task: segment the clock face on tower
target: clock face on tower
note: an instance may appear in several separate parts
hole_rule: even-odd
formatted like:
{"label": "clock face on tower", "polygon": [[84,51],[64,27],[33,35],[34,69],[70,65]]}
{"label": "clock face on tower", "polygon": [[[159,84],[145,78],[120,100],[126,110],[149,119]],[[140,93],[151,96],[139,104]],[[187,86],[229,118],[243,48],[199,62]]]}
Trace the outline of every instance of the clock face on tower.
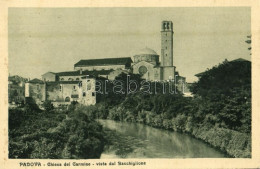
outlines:
{"label": "clock face on tower", "polygon": [[146,73],[147,72],[147,68],[144,66],[140,66],[139,69],[139,73],[142,75]]}

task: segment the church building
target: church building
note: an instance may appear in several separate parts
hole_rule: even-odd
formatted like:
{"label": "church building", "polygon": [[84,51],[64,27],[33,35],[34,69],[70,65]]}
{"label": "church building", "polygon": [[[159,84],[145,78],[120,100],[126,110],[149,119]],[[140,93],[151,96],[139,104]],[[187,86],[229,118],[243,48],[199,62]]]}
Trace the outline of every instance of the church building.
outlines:
{"label": "church building", "polygon": [[[95,77],[103,77],[113,81],[120,73],[128,73],[141,74],[143,78],[149,81],[162,81],[175,80],[179,86],[179,80],[182,84],[186,83],[184,77],[180,77],[173,63],[173,25],[172,21],[163,21],[161,25],[161,54],[160,56],[153,50],[147,47],[139,51],[132,57],[113,58],[93,59],[81,60],[74,64],[74,71],[56,72],[48,72],[42,75],[42,80],[38,79],[35,79],[28,82],[25,87],[25,97],[31,97],[39,104],[47,100],[51,100],[56,105],[68,104],[72,101],[76,101],[86,105],[96,104],[95,85]],[[86,81],[86,77],[90,77],[92,78]],[[91,83],[93,87],[89,87]],[[86,85],[89,88],[85,89]]]}
{"label": "church building", "polygon": [[81,60],[74,65],[74,71],[104,71],[113,70],[107,76],[111,81],[116,76],[108,76],[112,74],[118,75],[123,71],[131,72],[135,74],[141,74],[144,79],[151,81],[157,81],[174,80],[176,75],[176,68],[173,64],[173,25],[172,21],[163,21],[161,27],[161,63],[160,60],[160,56],[153,50],[147,47],[137,52],[133,57],[133,62],[131,57],[119,58],[92,59],[85,60]]}
{"label": "church building", "polygon": [[143,49],[137,53],[134,57],[134,63],[132,64],[133,68],[133,73],[140,73],[145,79],[153,81],[156,80],[160,81],[163,80],[174,80],[175,78],[175,66],[173,66],[173,23],[170,21],[164,21],[162,22],[161,33],[161,62],[159,62],[159,56],[154,50],[147,48]]}

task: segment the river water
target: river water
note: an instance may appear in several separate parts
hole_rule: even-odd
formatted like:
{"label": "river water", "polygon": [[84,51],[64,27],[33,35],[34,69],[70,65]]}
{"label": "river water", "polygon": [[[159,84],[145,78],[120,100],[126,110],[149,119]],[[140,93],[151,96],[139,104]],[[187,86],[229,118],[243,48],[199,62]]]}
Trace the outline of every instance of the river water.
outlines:
{"label": "river water", "polygon": [[203,142],[203,141],[196,139],[189,135],[181,133],[159,129],[154,128],[146,125],[137,123],[119,122],[114,121],[110,120],[97,120],[106,128],[106,132],[109,132],[109,139],[111,143],[110,145],[106,146],[104,151],[101,156],[101,159],[124,158],[224,158],[225,154],[216,150]]}

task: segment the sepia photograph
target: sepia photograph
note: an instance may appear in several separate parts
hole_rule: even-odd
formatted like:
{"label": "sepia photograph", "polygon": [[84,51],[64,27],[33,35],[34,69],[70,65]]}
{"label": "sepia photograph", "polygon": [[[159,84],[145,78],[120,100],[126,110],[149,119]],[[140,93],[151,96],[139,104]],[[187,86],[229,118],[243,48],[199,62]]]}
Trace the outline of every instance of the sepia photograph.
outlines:
{"label": "sepia photograph", "polygon": [[209,8],[82,8],[62,9],[44,8],[10,8],[8,12],[9,64],[8,90],[9,116],[9,158],[50,159],[133,158],[251,158],[251,55],[250,8],[246,7],[236,8]]}
{"label": "sepia photograph", "polygon": [[252,8],[248,6],[227,6],[139,7],[48,7],[44,6],[26,7],[18,7],[12,6],[7,9],[6,35],[8,39],[7,44],[7,89],[5,98],[6,112],[6,140],[4,153],[6,162],[14,160],[14,166],[19,168],[36,167],[98,167],[102,166],[113,167],[147,167],[152,165],[148,162],[164,160],[251,160],[256,158],[253,148],[258,144],[254,130],[258,122],[254,115],[254,83],[253,77],[257,76],[253,69],[254,30],[252,26]]}

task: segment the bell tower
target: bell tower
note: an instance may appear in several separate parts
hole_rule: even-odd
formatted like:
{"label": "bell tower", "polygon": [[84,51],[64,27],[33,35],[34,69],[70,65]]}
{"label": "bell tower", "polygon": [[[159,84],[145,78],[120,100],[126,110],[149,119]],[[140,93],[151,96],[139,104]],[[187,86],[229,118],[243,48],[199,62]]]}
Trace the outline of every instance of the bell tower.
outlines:
{"label": "bell tower", "polygon": [[172,21],[162,21],[161,32],[161,58],[162,66],[165,67],[169,66],[173,66],[173,25]]}

